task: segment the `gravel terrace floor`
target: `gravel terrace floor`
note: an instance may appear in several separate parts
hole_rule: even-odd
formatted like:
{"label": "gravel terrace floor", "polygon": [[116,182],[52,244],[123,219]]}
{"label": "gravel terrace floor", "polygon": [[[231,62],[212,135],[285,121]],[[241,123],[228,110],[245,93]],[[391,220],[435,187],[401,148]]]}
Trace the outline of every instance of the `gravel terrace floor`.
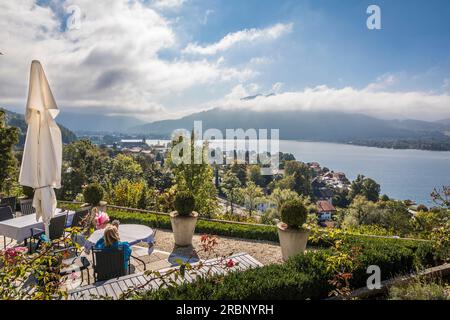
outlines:
{"label": "gravel terrace floor", "polygon": [[[233,253],[246,252],[265,265],[275,263],[282,263],[281,249],[278,243],[273,242],[234,238],[220,236],[216,236],[218,243],[216,250],[221,256],[227,256],[233,254]],[[192,253],[192,247],[182,248],[175,248],[174,240],[172,231],[158,229],[156,233],[156,243],[155,248],[167,252],[174,252],[178,255],[189,257]],[[201,235],[195,234],[193,240],[193,248],[200,248],[200,239]],[[200,251],[199,258],[204,259],[209,257]]]}

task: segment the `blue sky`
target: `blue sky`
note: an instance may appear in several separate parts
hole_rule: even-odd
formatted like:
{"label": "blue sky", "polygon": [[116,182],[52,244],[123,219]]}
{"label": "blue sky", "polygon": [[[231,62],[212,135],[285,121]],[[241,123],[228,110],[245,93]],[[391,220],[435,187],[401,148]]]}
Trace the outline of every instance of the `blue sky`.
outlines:
{"label": "blue sky", "polygon": [[[138,1],[118,0],[111,3],[85,0],[49,1],[18,0],[0,3],[0,52],[5,53],[0,58],[0,105],[19,111],[23,109],[26,93],[28,68],[32,59],[39,59],[43,63],[59,105],[63,110],[131,115],[150,120],[173,118],[213,107],[246,108],[263,111],[276,109],[337,110],[363,113],[385,118],[412,118],[433,120],[450,117],[450,2],[445,0],[418,1],[306,0],[154,0]],[[367,6],[377,4],[381,10],[382,30],[367,30]],[[276,96],[244,103],[239,99],[247,95],[276,92]],[[67,28],[67,20],[74,17],[71,5],[79,9],[78,28]]]}
{"label": "blue sky", "polygon": [[[437,69],[422,84],[422,89],[439,90],[444,80],[450,73],[450,1],[371,1],[349,0],[343,1],[329,0],[301,1],[297,0],[281,1],[258,0],[232,1],[192,1],[187,3],[182,15],[183,26],[191,41],[202,43],[214,42],[228,34],[246,28],[263,28],[269,25],[281,22],[294,24],[293,32],[279,40],[277,44],[267,46],[262,53],[266,56],[273,56],[277,60],[267,71],[271,73],[271,78],[277,78],[293,88],[323,84],[341,86],[343,81],[348,85],[363,87],[381,75],[387,73],[405,73],[412,76],[430,73],[430,69]],[[366,9],[371,4],[379,4],[382,14],[382,30],[368,30],[366,26]],[[209,15],[207,26],[190,22],[193,13],[199,16],[205,11],[205,2],[209,9],[214,11]],[[269,84],[274,79],[268,79]],[[404,84],[406,89],[410,84]]]}

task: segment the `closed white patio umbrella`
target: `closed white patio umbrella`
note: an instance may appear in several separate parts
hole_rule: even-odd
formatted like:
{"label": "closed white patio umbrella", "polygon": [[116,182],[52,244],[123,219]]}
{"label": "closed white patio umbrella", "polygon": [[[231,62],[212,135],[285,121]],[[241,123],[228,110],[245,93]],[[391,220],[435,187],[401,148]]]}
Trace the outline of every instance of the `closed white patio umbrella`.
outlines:
{"label": "closed white patio umbrella", "polygon": [[49,237],[49,223],[55,212],[57,203],[55,193],[53,188],[61,188],[62,140],[60,130],[54,119],[58,115],[59,111],[54,99],[43,69],[39,61],[33,60],[31,66],[28,97],[25,116],[28,126],[20,173],[19,182],[21,185],[31,187],[35,189],[33,202],[33,206],[36,210],[36,218],[38,222],[41,217],[45,225],[45,233]]}

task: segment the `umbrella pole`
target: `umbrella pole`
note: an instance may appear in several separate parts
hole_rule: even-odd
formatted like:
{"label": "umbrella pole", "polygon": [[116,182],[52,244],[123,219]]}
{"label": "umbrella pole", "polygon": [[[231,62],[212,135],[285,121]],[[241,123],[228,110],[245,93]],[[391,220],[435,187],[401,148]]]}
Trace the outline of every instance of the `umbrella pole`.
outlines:
{"label": "umbrella pole", "polygon": [[[41,136],[40,134],[41,130],[41,112],[38,111],[39,119],[39,123],[38,140],[38,145],[40,144]],[[48,240],[49,238],[49,222],[45,222],[44,224],[45,234]],[[40,164],[41,166],[40,159],[40,154],[38,157],[38,179],[41,184],[40,173]],[[41,188],[43,187],[41,186],[40,186]],[[39,146],[38,149],[39,151]]]}
{"label": "umbrella pole", "polygon": [[45,227],[45,234],[48,240],[49,238],[50,240],[49,235],[49,223],[44,223]]}

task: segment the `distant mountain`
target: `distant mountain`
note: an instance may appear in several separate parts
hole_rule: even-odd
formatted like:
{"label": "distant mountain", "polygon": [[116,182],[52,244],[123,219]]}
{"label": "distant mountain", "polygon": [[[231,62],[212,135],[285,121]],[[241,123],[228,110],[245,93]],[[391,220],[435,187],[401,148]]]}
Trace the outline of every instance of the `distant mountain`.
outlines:
{"label": "distant mountain", "polygon": [[[1,110],[5,110],[6,118],[8,125],[13,126],[19,128],[20,133],[19,138],[19,146],[24,146],[27,129],[27,125],[24,118],[24,115],[17,113],[1,108]],[[62,125],[58,123],[61,131],[63,143],[69,143],[76,140],[77,136],[71,131]]]}
{"label": "distant mountain", "polygon": [[126,116],[111,116],[100,114],[89,114],[62,112],[58,115],[58,121],[71,130],[77,132],[81,131],[100,132],[126,132],[131,127],[141,125],[146,122],[135,118]]}
{"label": "distant mountain", "polygon": [[450,130],[450,119],[433,122],[429,122],[420,120],[412,120],[391,120],[392,125],[396,127],[408,130],[417,131],[441,131]]}
{"label": "distant mountain", "polygon": [[270,97],[275,95],[275,93],[271,93],[266,95],[260,94],[258,94],[250,96],[244,97],[240,99],[242,101],[253,100],[259,97],[263,97],[262,96],[266,97]]}
{"label": "distant mountain", "polygon": [[446,126],[447,130],[450,130],[450,118],[446,118],[448,119],[444,119],[436,121],[435,123],[439,123],[438,124]]}
{"label": "distant mountain", "polygon": [[[393,143],[388,147],[395,147],[395,141],[402,141],[402,147],[406,142],[411,147],[411,141],[421,141],[421,145],[416,148],[435,149],[439,150],[450,148],[450,138],[443,133],[447,129],[445,124],[413,120],[384,120],[360,114],[352,114],[340,112],[285,111],[281,112],[259,112],[243,110],[225,110],[217,108],[189,115],[180,119],[159,121],[131,128],[129,132],[150,135],[159,134],[169,136],[174,130],[183,128],[191,131],[195,120],[201,120],[203,125],[203,131],[210,128],[217,128],[225,134],[225,128],[233,129],[238,128],[247,129],[251,128],[260,129],[280,129],[280,139],[293,140],[304,140],[350,143],[383,146],[379,143]],[[426,146],[427,143],[439,143],[439,146]]]}

